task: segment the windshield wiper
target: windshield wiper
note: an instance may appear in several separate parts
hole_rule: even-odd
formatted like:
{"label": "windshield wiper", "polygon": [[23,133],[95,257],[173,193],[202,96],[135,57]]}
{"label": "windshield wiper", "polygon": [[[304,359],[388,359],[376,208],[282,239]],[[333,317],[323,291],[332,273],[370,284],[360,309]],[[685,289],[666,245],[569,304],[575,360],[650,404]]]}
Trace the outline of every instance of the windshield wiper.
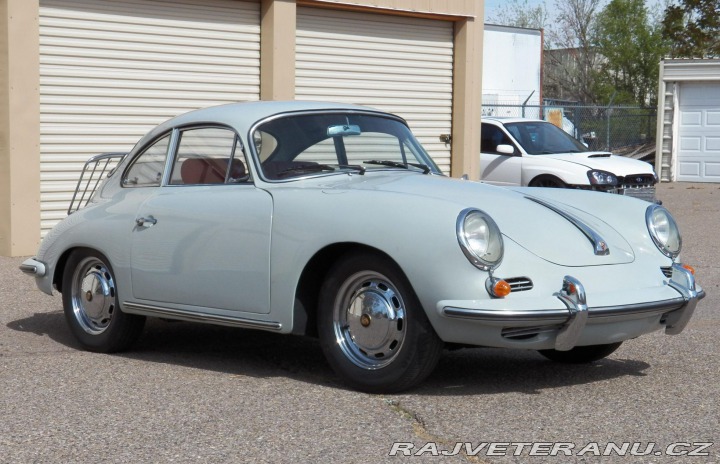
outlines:
{"label": "windshield wiper", "polygon": [[364,166],[358,165],[343,164],[339,164],[338,166],[339,168],[350,169],[357,171],[358,171],[359,175],[364,175],[366,171],[366,169]]}
{"label": "windshield wiper", "polygon": [[286,177],[295,173],[312,172],[333,171],[337,170],[333,167],[325,164],[307,164],[309,165],[298,166],[292,167],[281,171],[276,174],[277,177]]}
{"label": "windshield wiper", "polygon": [[422,170],[423,174],[427,174],[431,172],[430,167],[426,165],[418,163],[403,163],[395,161],[387,160],[369,160],[362,163],[366,164],[383,165],[383,166],[396,167],[405,169],[409,169],[410,167],[414,167]]}

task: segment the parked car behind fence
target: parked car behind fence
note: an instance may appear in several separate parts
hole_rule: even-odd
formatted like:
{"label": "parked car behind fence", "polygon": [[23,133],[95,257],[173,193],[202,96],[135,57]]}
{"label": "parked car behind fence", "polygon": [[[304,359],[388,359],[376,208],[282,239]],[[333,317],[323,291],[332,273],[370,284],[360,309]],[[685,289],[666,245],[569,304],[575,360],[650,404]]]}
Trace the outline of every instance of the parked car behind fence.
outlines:
{"label": "parked car behind fence", "polygon": [[553,122],[562,121],[558,125],[571,135],[586,144],[591,151],[611,151],[615,154],[653,162],[654,160],[657,113],[656,108],[646,108],[634,106],[603,106],[583,105],[573,102],[569,102],[546,100],[543,105],[524,105],[512,103],[483,104],[483,116],[504,117],[517,117],[541,119]]}

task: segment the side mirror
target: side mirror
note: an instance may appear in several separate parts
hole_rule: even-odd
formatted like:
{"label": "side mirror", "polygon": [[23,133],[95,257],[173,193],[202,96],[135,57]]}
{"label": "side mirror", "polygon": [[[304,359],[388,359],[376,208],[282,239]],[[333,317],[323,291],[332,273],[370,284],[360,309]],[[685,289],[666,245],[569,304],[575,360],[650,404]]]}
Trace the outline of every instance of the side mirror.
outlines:
{"label": "side mirror", "polygon": [[501,144],[496,147],[496,151],[500,154],[507,155],[512,155],[516,152],[513,146],[508,144]]}

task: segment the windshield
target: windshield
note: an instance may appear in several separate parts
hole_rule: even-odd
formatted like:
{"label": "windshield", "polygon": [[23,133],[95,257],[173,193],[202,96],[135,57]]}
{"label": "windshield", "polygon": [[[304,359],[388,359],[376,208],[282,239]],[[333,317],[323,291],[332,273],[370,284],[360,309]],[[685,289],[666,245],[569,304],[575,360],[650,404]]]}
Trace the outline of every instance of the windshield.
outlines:
{"label": "windshield", "polygon": [[361,174],[371,170],[399,169],[427,173],[439,173],[439,170],[402,121],[380,115],[342,112],[332,113],[324,112],[283,116],[260,124],[251,135],[264,177],[273,180],[282,180],[309,175],[342,172],[357,172]]}
{"label": "windshield", "polygon": [[584,145],[556,126],[550,123],[539,121],[526,122],[506,123],[505,126],[508,131],[516,140],[528,154],[537,155],[563,153],[576,153],[589,151]]}

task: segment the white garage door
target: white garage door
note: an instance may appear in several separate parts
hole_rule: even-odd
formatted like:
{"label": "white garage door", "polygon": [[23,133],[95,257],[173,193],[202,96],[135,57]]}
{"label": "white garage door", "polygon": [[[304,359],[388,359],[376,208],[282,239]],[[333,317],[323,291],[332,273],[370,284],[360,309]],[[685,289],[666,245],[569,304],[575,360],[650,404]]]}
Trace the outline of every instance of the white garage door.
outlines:
{"label": "white garage door", "polygon": [[64,217],[83,164],[90,156],[103,152],[129,151],[137,140],[156,124],[186,111],[216,104],[259,99],[259,50],[260,16],[258,3],[229,0],[120,0],[40,0],[41,189],[41,221],[43,234]]}
{"label": "white garage door", "polygon": [[296,98],[302,100],[336,101],[370,106],[397,114],[406,119],[411,129],[444,172],[450,173],[450,146],[440,141],[440,134],[451,134],[453,51],[453,22],[301,7],[297,11],[296,78]]}
{"label": "white garage door", "polygon": [[677,181],[705,182],[720,182],[720,83],[683,83],[680,88],[679,99],[679,119],[677,153]]}

